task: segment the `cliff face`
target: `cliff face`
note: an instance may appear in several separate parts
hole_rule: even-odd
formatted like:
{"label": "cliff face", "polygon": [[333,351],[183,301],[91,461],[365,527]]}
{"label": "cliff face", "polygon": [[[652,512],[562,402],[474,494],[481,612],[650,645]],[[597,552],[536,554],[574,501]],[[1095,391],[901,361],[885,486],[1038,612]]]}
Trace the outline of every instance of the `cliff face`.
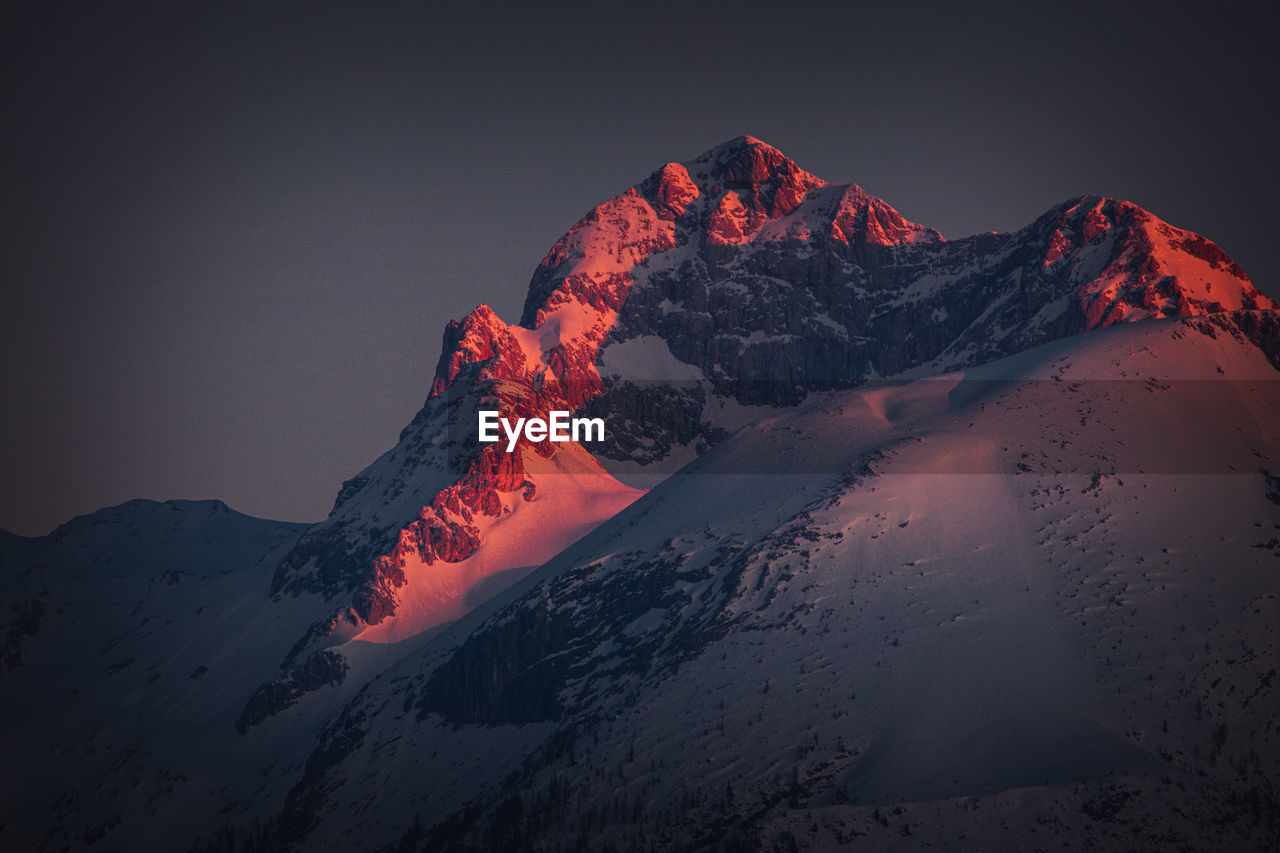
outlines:
{"label": "cliff face", "polygon": [[[448,329],[428,400],[392,450],[343,487],[330,518],[310,531],[276,569],[272,595],[320,594],[333,602],[333,614],[300,639],[291,660],[318,639],[355,635],[394,616],[411,567],[455,565],[483,553],[488,529],[565,480],[530,475],[528,459],[553,460],[552,445],[528,445],[511,454],[474,442],[475,412],[485,400],[514,415],[578,409],[607,418],[609,441],[589,448],[614,473],[670,472],[741,424],[745,407],[792,405],[814,390],[853,386],[878,378],[936,374],[984,363],[1069,335],[1135,320],[1273,307],[1224,253],[1205,238],[1173,227],[1127,201],[1088,196],[1060,204],[1020,231],[948,241],[854,185],[829,185],[762,141],[742,136],[683,164],[669,163],[634,187],[593,209],[555,244],[533,275],[519,325],[508,325],[484,304]],[[620,507],[636,494],[597,469],[611,496],[600,506]],[[564,523],[584,533],[609,510],[588,508]],[[497,561],[484,571],[503,572],[512,567]]]}

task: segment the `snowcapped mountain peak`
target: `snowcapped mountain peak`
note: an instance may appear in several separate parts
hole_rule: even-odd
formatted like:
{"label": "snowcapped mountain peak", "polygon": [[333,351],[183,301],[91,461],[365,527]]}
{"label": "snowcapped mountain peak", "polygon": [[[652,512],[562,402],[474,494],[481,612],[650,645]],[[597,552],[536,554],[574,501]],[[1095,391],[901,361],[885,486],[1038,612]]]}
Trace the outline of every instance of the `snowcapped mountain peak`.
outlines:
{"label": "snowcapped mountain peak", "polygon": [[790,213],[800,205],[810,191],[826,184],[823,180],[802,169],[782,152],[753,137],[742,136],[709,150],[686,165],[705,195],[711,214],[706,226],[707,237],[714,243],[745,243],[767,222]]}
{"label": "snowcapped mountain peak", "polygon": [[606,316],[593,330],[608,332],[612,316],[625,302],[637,268],[684,260],[677,249],[699,252],[716,261],[726,254],[720,247],[779,242],[809,246],[835,243],[840,254],[865,255],[864,246],[882,247],[942,240],[938,231],[909,221],[890,205],[855,185],[833,185],[806,171],[779,150],[755,138],[746,135],[723,143],[684,163],[668,163],[635,186],[592,209],[557,242],[533,274],[520,323],[525,328],[540,328],[547,317],[571,302]]}
{"label": "snowcapped mountain peak", "polygon": [[750,135],[744,135],[729,140],[702,153],[689,164],[692,173],[706,180],[717,181],[727,188],[740,189],[752,185],[796,178],[813,186],[824,183],[821,179],[803,170],[790,158],[778,149]]}
{"label": "snowcapped mountain peak", "polygon": [[520,378],[536,367],[540,355],[526,351],[512,331],[488,305],[481,303],[462,321],[451,321],[446,328],[441,356],[437,366],[431,394],[435,395],[443,392],[466,365],[492,360],[497,356],[504,356],[495,361],[493,378]]}
{"label": "snowcapped mountain peak", "polygon": [[1254,287],[1247,274],[1216,245],[1199,234],[1172,226],[1130,201],[1087,194],[1070,200],[1050,209],[1029,228],[1043,240],[1044,250],[1040,266],[1049,275],[1075,264],[1071,279],[1079,286],[1078,299],[1088,328],[1147,319],[1277,307],[1275,302]]}
{"label": "snowcapped mountain peak", "polygon": [[[1130,202],[1085,195],[1054,207],[1023,230],[948,241],[855,184],[829,184],[758,138],[741,135],[684,162],[666,162],[643,181],[592,208],[553,245],[532,276],[520,323],[508,324],[485,304],[447,327],[429,399],[394,449],[344,486],[331,518],[308,533],[277,570],[272,592],[320,592],[340,615],[315,629],[311,640],[330,643],[340,622],[403,637],[409,623],[394,624],[400,603],[412,601],[414,626],[457,614],[470,593],[454,585],[450,600],[432,579],[467,562],[467,584],[514,569],[485,548],[492,530],[517,530],[507,517],[533,518],[532,496],[551,504],[570,478],[527,467],[525,459],[548,458],[545,446],[514,454],[466,445],[481,399],[523,416],[589,407],[593,415],[635,411],[636,381],[667,383],[649,394],[663,414],[610,419],[608,443],[589,449],[620,477],[635,467],[670,472],[746,421],[754,406],[793,405],[812,391],[851,387],[876,378],[931,375],[980,365],[1066,336],[1127,321],[1272,307],[1234,263],[1204,237],[1172,227]],[[601,505],[613,509],[635,497],[602,470]],[[431,596],[407,586],[431,584]]]}

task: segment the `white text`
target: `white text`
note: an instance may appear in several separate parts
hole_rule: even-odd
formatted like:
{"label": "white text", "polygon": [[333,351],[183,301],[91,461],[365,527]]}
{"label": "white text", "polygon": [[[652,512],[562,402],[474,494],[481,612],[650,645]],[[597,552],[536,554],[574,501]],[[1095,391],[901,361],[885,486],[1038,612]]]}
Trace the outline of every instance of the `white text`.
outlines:
{"label": "white text", "polygon": [[507,439],[506,453],[514,450],[522,434],[527,441],[537,443],[547,440],[554,442],[604,441],[605,428],[603,418],[570,418],[570,411],[551,411],[548,419],[519,417],[514,424],[497,411],[482,409],[479,413],[478,437],[481,444],[501,441],[498,431],[500,426]]}

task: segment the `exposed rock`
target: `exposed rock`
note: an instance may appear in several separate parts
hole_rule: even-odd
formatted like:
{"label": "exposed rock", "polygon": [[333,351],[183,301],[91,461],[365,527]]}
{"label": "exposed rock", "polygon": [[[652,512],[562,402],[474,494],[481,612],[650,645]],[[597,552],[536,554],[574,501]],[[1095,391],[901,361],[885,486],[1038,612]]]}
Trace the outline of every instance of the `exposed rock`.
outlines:
{"label": "exposed rock", "polygon": [[33,598],[26,602],[15,603],[12,607],[12,615],[5,626],[3,643],[0,647],[0,659],[4,662],[6,670],[12,670],[22,665],[22,644],[25,637],[33,637],[39,632],[46,612],[45,603],[39,598]]}
{"label": "exposed rock", "polygon": [[303,664],[293,669],[285,677],[263,684],[251,696],[235,724],[237,730],[243,735],[252,727],[296,704],[305,694],[327,686],[341,685],[349,668],[346,659],[340,654],[331,650],[323,650],[311,654]]}

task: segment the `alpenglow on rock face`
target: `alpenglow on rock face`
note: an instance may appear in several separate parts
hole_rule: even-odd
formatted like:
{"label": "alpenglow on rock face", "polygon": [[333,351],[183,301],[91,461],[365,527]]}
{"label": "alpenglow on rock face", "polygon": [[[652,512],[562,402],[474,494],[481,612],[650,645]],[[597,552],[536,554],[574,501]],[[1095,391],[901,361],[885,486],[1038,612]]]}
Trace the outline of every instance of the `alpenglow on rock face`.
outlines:
{"label": "alpenglow on rock face", "polygon": [[[513,515],[530,515],[531,497],[569,484],[572,478],[529,474],[529,459],[546,468],[551,448],[533,445],[513,454],[468,445],[478,402],[495,397],[516,414],[578,408],[608,418],[610,441],[591,450],[618,475],[649,469],[667,474],[743,422],[742,405],[792,405],[812,390],[851,386],[874,379],[935,374],[978,365],[1053,340],[1119,322],[1274,307],[1218,247],[1201,236],[1172,227],[1130,202],[1087,195],[1058,205],[1019,231],[947,240],[856,186],[826,183],[759,139],[744,135],[684,163],[668,163],[639,184],[594,208],[555,244],[534,273],[519,325],[507,325],[485,304],[448,328],[429,399],[391,451],[345,485],[328,520],[309,531],[275,571],[273,594],[320,594],[333,602],[333,615],[300,638],[290,662],[311,645],[353,636],[396,616],[411,574],[438,574],[485,552],[489,528]],[[435,614],[420,613],[396,637],[458,615],[469,590],[486,577],[518,567],[499,559],[433,593]],[[572,528],[581,535],[639,494],[616,482],[582,501]],[[576,448],[563,451],[587,468],[594,464]],[[573,540],[561,535],[535,551],[542,553]]]}

